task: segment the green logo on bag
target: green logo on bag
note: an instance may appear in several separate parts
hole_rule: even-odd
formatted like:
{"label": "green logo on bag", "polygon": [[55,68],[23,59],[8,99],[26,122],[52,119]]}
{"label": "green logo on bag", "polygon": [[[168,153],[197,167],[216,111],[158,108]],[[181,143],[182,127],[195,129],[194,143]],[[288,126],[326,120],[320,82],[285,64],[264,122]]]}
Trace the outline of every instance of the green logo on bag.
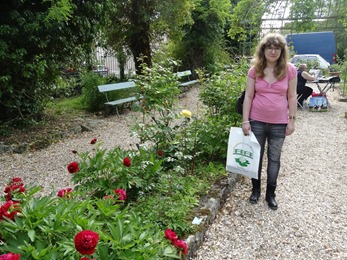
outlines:
{"label": "green logo on bag", "polygon": [[[248,159],[253,159],[253,150],[251,146],[245,143],[239,143],[234,147],[233,154],[236,155],[235,158],[236,163],[243,167],[246,167],[250,165],[250,163]],[[241,157],[236,157],[238,155]]]}

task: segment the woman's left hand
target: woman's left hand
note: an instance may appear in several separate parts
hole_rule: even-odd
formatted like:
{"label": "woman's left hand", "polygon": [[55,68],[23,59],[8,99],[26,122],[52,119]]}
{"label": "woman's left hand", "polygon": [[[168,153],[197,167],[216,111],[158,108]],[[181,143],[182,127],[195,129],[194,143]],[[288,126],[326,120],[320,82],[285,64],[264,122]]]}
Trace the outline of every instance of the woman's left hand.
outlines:
{"label": "woman's left hand", "polygon": [[287,125],[286,130],[286,134],[285,132],[286,136],[287,136],[291,135],[294,131],[295,130],[295,126],[294,121],[290,120]]}

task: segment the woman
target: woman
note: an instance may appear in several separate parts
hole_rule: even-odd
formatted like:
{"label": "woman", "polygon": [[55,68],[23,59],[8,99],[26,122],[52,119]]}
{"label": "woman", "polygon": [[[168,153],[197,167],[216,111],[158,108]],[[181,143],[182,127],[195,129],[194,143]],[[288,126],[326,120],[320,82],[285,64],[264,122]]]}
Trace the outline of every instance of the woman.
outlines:
{"label": "woman", "polygon": [[313,81],[315,78],[307,72],[307,68],[306,64],[300,64],[297,71],[297,95],[301,97],[298,99],[298,103],[301,108],[303,107],[303,102],[310,96],[312,95],[313,89],[307,86],[306,87],[306,82],[309,81]]}
{"label": "woman", "polygon": [[296,67],[288,62],[289,58],[289,51],[285,39],[281,34],[271,33],[265,36],[257,46],[253,65],[248,72],[245,97],[243,105],[243,120],[242,124],[243,134],[248,135],[251,130],[256,137],[261,147],[261,150],[258,175],[258,180],[252,178],[252,193],[249,199],[252,204],[257,203],[261,194],[261,179],[262,163],[265,147],[267,141],[267,177],[266,200],[270,209],[276,210],[278,207],[275,197],[275,193],[280,166],[281,150],[284,142],[285,136],[292,134],[295,130],[295,126],[294,122],[297,109],[297,95],[296,90],[297,82]]}

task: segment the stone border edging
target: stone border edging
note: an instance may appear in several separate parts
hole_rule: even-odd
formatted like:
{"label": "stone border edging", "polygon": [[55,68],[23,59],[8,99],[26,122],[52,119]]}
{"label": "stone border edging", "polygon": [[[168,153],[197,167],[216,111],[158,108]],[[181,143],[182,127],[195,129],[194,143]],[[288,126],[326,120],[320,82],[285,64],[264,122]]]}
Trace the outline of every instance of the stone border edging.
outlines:
{"label": "stone border edging", "polygon": [[187,255],[183,257],[183,260],[187,260],[191,259],[202,244],[206,233],[208,229],[209,225],[213,223],[218,213],[225,203],[227,198],[232,190],[234,189],[236,183],[240,177],[240,175],[232,173],[228,173],[228,176],[224,178],[217,183],[213,185],[211,189],[207,195],[201,199],[200,212],[199,218],[203,218],[201,224],[197,227],[198,231],[194,234],[188,236],[185,240],[188,246],[189,250]]}

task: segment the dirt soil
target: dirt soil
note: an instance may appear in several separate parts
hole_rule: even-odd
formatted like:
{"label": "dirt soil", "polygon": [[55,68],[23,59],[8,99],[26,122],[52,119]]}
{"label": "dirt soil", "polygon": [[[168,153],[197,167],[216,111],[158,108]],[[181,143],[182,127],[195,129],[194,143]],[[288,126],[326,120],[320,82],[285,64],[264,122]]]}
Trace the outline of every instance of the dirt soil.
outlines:
{"label": "dirt soil", "polygon": [[97,114],[80,111],[72,113],[69,114],[65,113],[58,116],[54,116],[47,113],[42,121],[24,128],[20,129],[12,128],[8,130],[5,134],[0,133],[0,143],[8,145],[19,145],[24,143],[31,144],[36,144],[34,148],[42,149],[59,140],[70,133],[77,133],[70,129],[74,129],[83,121],[87,118],[105,117],[101,113]]}

